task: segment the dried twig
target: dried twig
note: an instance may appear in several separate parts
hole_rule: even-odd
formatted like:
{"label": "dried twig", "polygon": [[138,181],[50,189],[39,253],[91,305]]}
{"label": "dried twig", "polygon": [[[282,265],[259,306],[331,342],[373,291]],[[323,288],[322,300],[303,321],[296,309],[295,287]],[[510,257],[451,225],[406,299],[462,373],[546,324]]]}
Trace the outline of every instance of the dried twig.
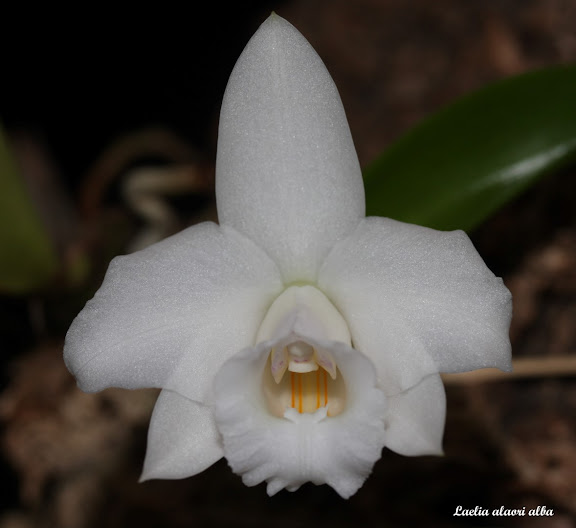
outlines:
{"label": "dried twig", "polygon": [[454,374],[443,374],[442,378],[445,383],[451,385],[463,385],[499,381],[533,378],[562,377],[568,376],[571,377],[576,376],[576,356],[555,356],[550,357],[520,358],[513,360],[513,372],[503,372],[495,368],[481,369],[469,372]]}

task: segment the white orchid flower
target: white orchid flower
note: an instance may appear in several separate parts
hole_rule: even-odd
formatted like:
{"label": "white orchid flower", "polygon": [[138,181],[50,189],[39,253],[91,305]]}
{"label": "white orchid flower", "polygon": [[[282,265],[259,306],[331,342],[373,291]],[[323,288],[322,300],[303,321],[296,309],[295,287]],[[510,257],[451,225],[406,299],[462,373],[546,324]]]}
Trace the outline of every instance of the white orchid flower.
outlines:
{"label": "white orchid flower", "polygon": [[384,218],[365,218],[364,192],[359,165],[338,91],[318,55],[291,24],[273,14],[251,39],[234,68],[223,101],[219,132],[216,183],[219,224],[202,223],[135,254],[114,259],[99,291],[74,321],[66,338],[65,361],[84,391],[93,392],[112,386],[128,388],[162,387],[151,421],[143,478],[184,478],[203,471],[223,456],[249,487],[267,480],[270,496],[283,488],[293,491],[306,482],[331,485],[343,498],[355,493],[367,477],[384,446],[404,455],[440,454],[445,415],[445,396],[439,372],[457,372],[485,367],[510,368],[509,324],[512,298],[502,282],[489,271],[464,232],[441,232]]}

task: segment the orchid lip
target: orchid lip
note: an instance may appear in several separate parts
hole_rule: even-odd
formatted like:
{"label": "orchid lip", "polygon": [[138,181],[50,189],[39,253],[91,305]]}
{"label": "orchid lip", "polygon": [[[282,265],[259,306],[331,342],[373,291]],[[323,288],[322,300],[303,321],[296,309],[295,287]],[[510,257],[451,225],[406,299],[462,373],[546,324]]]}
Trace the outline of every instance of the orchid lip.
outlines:
{"label": "orchid lip", "polygon": [[[222,436],[225,455],[233,470],[242,476],[244,483],[251,486],[267,480],[269,496],[284,488],[293,492],[306,482],[332,485],[342,497],[347,498],[359,488],[380,455],[386,437],[384,416],[387,408],[387,398],[378,387],[374,367],[370,360],[360,352],[343,343],[333,342],[319,342],[299,336],[300,340],[315,348],[329,347],[337,365],[337,375],[334,381],[323,368],[304,373],[287,371],[278,385],[271,375],[271,348],[290,345],[293,341],[264,341],[241,351],[223,365],[215,380],[215,421]],[[327,396],[323,385],[328,385]]]}

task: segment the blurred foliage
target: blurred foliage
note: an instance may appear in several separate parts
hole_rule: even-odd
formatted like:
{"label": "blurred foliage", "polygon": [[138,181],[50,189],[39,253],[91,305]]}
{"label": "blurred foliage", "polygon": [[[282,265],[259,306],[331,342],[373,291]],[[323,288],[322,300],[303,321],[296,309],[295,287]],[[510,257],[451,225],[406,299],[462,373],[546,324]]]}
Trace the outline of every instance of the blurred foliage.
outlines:
{"label": "blurred foliage", "polygon": [[54,248],[37,215],[12,158],[3,132],[0,127],[0,292],[14,294],[22,294],[42,287],[56,272],[58,263]]}
{"label": "blurred foliage", "polygon": [[[461,99],[424,121],[394,143],[364,171],[368,214],[384,216],[439,229],[473,229],[492,213],[540,177],[576,161],[576,66],[567,66],[533,72],[498,82]],[[24,294],[41,288],[56,274],[59,264],[54,248],[38,217],[12,159],[3,133],[0,128],[0,292],[14,294]],[[78,273],[82,277],[86,276],[85,266],[80,266]]]}
{"label": "blurred foliage", "polygon": [[576,158],[576,67],[570,66],[537,71],[495,83],[458,101],[424,121],[398,140],[364,171],[368,213],[445,230],[457,229],[472,230],[492,213],[540,177],[574,162]]}

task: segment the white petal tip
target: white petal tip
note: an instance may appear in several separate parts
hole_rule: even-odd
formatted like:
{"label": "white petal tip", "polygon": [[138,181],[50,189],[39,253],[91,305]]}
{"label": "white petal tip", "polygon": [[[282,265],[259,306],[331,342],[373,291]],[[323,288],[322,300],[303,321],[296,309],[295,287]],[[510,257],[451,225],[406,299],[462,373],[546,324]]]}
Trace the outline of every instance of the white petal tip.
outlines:
{"label": "white petal tip", "polygon": [[138,483],[142,483],[147,482],[153,480],[186,478],[184,477],[175,477],[169,476],[169,471],[164,470],[164,471],[156,469],[156,470],[146,467],[146,463],[138,480]]}
{"label": "white petal tip", "polygon": [[277,23],[280,21],[286,22],[286,20],[282,17],[278,15],[275,11],[272,11],[268,18],[265,20],[263,24]]}
{"label": "white petal tip", "polygon": [[257,31],[256,34],[261,33],[264,31],[275,31],[288,30],[295,33],[300,38],[305,39],[296,28],[289,22],[274,11],[272,11],[270,15],[266,18]]}
{"label": "white petal tip", "polygon": [[268,496],[271,497],[275,495],[283,489],[285,489],[290,492],[297,491],[301,486],[300,484],[296,485],[291,485],[287,482],[279,479],[274,479],[269,481],[267,485],[266,491]]}
{"label": "white petal tip", "polygon": [[336,484],[331,484],[331,486],[341,498],[346,500],[353,496],[362,486],[364,482],[364,479],[361,483],[355,484],[351,486],[341,487]]}
{"label": "white petal tip", "polygon": [[146,467],[146,462],[144,467],[142,473],[138,481],[139,483],[143,483],[147,481],[156,480],[180,480],[192,475],[186,475],[179,474],[175,471],[169,467],[160,467],[150,468]]}

